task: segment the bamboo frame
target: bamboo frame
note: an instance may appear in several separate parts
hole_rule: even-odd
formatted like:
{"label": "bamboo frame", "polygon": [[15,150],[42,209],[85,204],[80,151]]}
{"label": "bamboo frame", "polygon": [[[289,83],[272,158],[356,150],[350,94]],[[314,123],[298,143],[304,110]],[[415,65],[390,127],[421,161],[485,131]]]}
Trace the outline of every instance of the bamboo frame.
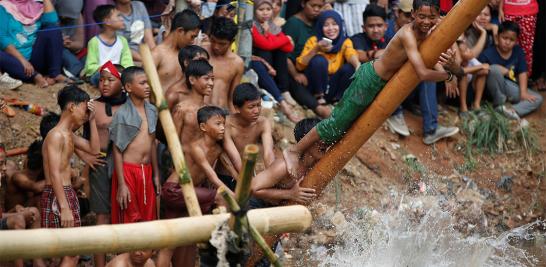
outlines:
{"label": "bamboo frame", "polygon": [[181,144],[175,128],[174,123],[168,108],[167,103],[163,95],[163,92],[157,71],[154,64],[150,49],[146,44],[140,44],[140,52],[144,69],[148,77],[149,83],[155,98],[155,104],[158,109],[160,121],[167,139],[168,147],[172,157],[174,167],[180,178],[179,180],[188,212],[190,216],[201,216],[202,214],[189,171],[186,166],[183,152]]}
{"label": "bamboo frame", "polygon": [[[68,255],[75,255],[105,253],[116,253],[147,249],[153,249],[169,247],[175,247],[209,241],[212,232],[218,224],[228,219],[231,214],[210,215],[128,224],[106,225],[73,228],[55,229],[12,230],[0,231],[0,261],[9,261],[21,258],[27,259],[56,257]],[[300,232],[310,227],[312,219],[311,214],[305,206],[287,206],[273,208],[252,210],[247,213],[249,223],[257,229],[261,234],[274,234],[286,232]]]}

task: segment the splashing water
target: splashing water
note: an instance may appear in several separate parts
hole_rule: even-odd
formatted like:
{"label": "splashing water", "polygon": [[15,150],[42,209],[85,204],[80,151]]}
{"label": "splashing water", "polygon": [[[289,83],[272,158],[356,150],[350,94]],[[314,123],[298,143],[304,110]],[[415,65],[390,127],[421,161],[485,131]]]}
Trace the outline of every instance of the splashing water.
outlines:
{"label": "splashing water", "polygon": [[417,198],[404,200],[402,197],[397,208],[391,208],[389,212],[380,213],[374,210],[362,210],[353,215],[342,227],[337,227],[338,239],[336,245],[330,249],[313,247],[311,251],[314,259],[320,259],[320,266],[402,266],[407,267],[440,266],[537,266],[538,260],[523,249],[513,246],[513,242],[533,240],[537,237],[544,241],[544,234],[537,234],[534,230],[544,222],[537,222],[525,225],[503,233],[497,237],[465,236],[455,229],[455,218],[448,212],[442,210],[437,201],[429,201]]}

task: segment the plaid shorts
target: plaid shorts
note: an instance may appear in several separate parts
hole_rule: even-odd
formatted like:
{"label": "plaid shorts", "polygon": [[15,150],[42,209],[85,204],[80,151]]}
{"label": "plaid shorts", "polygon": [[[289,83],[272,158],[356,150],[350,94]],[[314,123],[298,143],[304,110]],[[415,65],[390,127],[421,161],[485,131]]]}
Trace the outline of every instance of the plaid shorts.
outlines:
{"label": "plaid shorts", "polygon": [[[41,206],[41,228],[61,228],[60,208],[57,200],[55,194],[51,185],[46,185],[42,194],[40,202]],[[68,203],[73,215],[74,219],[74,227],[78,227],[81,226],[80,209],[77,194],[71,186],[63,186],[65,195]]]}

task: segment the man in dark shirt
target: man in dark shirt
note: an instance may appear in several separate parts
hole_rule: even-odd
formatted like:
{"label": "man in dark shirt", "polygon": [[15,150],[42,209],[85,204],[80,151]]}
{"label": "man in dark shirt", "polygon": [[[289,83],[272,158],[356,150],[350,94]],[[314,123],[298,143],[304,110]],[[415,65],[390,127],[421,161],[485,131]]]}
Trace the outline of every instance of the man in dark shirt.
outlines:
{"label": "man in dark shirt", "polygon": [[[519,120],[521,116],[528,114],[540,107],[543,101],[543,97],[538,93],[528,88],[528,75],[524,52],[516,43],[520,30],[518,24],[508,21],[504,21],[500,26],[498,32],[498,41],[496,45],[490,47],[482,52],[478,59],[481,63],[488,63],[491,67],[487,78],[486,87],[492,98],[496,110],[510,119]],[[512,103],[512,108],[505,106],[506,101]]]}
{"label": "man in dark shirt", "polygon": [[368,5],[363,13],[363,18],[364,24],[362,27],[364,31],[351,37],[354,47],[358,53],[359,61],[363,63],[377,58],[382,54],[390,39],[384,36],[387,28],[386,20],[387,16],[385,9],[375,4]]}

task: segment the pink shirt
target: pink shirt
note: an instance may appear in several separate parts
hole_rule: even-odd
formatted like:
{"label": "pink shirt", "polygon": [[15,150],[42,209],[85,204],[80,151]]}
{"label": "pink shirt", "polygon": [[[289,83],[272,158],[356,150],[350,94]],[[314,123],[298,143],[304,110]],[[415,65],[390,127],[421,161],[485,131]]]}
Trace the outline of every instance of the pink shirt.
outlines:
{"label": "pink shirt", "polygon": [[503,0],[504,2],[504,8],[503,10],[505,15],[521,16],[536,15],[538,12],[538,4],[536,0]]}

